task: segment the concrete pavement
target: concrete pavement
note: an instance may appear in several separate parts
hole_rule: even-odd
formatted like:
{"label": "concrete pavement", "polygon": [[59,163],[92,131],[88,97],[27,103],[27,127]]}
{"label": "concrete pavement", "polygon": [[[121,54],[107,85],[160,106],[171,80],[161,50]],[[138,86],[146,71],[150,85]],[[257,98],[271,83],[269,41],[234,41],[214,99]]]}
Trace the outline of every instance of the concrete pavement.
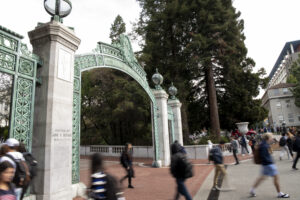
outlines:
{"label": "concrete pavement", "polygon": [[[227,171],[229,175],[229,180],[232,185],[236,190],[228,192],[220,192],[219,200],[249,200],[249,193],[251,187],[257,178],[260,174],[261,166],[259,165],[255,165],[252,160],[251,160],[236,166],[232,165],[228,166]],[[300,200],[300,186],[299,188],[300,180],[300,170],[296,171],[292,170],[292,161],[286,158],[279,162],[279,152],[275,152],[273,156],[274,156],[276,164],[278,168],[280,181],[281,190],[282,192],[290,194],[290,200]],[[275,187],[273,183],[273,179],[270,177],[263,182],[256,190],[257,196],[250,199],[257,200],[268,200],[277,199],[277,193]],[[212,179],[211,174],[208,178]],[[300,167],[300,162],[297,166]]]}

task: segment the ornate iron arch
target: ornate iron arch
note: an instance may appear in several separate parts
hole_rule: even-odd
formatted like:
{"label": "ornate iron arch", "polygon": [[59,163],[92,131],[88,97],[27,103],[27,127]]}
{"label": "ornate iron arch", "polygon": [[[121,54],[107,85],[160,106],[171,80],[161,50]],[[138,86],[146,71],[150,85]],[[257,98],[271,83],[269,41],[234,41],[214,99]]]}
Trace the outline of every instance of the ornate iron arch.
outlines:
{"label": "ornate iron arch", "polygon": [[72,163],[72,179],[73,183],[79,182],[79,178],[80,138],[80,119],[81,97],[81,72],[97,68],[109,68],[118,70],[123,72],[127,74],[137,81],[145,91],[148,95],[151,101],[152,125],[153,140],[154,152],[154,160],[156,161],[160,160],[159,149],[159,142],[157,122],[157,106],[155,98],[149,85],[146,76],[147,75],[136,59],[132,50],[132,47],[128,37],[122,34],[119,38],[118,42],[111,45],[100,42],[98,42],[97,46],[93,53],[78,55],[77,54],[75,58],[74,69],[74,79],[73,102],[73,124]]}

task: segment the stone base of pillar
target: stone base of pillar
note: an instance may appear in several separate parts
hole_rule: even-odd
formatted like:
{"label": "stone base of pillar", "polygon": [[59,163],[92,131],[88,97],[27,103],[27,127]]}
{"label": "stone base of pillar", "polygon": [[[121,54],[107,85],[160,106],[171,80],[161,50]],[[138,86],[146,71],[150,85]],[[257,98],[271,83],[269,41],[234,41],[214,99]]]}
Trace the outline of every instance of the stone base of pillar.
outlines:
{"label": "stone base of pillar", "polygon": [[156,160],[158,161],[153,161],[152,166],[153,167],[157,168],[161,168],[162,166],[162,161],[160,160]]}

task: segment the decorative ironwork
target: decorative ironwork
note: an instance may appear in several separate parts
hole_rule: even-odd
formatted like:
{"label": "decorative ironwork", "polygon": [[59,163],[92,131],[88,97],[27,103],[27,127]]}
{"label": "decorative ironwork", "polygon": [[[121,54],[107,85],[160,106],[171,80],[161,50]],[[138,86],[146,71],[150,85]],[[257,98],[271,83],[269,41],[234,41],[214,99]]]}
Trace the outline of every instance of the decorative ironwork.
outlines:
{"label": "decorative ironwork", "polygon": [[157,107],[155,98],[149,85],[147,81],[146,75],[147,75],[143,68],[139,64],[134,56],[132,49],[131,44],[128,37],[124,35],[120,35],[118,42],[111,45],[100,42],[98,42],[96,49],[95,48],[91,54],[78,55],[75,57],[74,72],[74,83],[73,126],[73,151],[72,182],[76,184],[79,180],[79,158],[80,154],[79,150],[80,140],[80,99],[81,87],[80,89],[81,81],[81,72],[92,69],[97,68],[111,68],[122,71],[130,76],[138,82],[146,92],[151,100],[152,110],[152,116],[154,140],[155,157],[155,161],[160,160],[159,148],[159,142],[157,120]]}
{"label": "decorative ironwork", "polygon": [[20,58],[19,65],[19,70],[18,68],[19,73],[21,73],[25,75],[32,76],[34,75],[34,62],[31,61],[26,59]]}
{"label": "decorative ironwork", "polygon": [[41,63],[40,59],[29,51],[26,45],[21,43],[22,36],[4,27],[0,26],[0,72],[6,73],[11,75],[14,81],[12,86],[13,92],[11,103],[11,108],[10,125],[9,136],[17,139],[24,142],[28,150],[31,151],[32,135],[34,104],[35,88],[37,79],[36,76],[36,72],[38,64]]}
{"label": "decorative ironwork", "polygon": [[13,71],[15,68],[16,60],[16,56],[10,53],[0,50],[0,67],[3,68],[8,69]]}

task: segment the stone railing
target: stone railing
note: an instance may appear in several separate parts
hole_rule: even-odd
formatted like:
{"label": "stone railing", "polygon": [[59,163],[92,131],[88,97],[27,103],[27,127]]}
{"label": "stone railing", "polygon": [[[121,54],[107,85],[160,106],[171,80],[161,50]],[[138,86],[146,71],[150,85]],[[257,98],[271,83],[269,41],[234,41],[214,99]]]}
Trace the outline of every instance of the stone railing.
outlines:
{"label": "stone railing", "polygon": [[[121,153],[124,149],[124,146],[119,146],[97,145],[92,145],[90,146],[81,146],[80,149],[80,155],[91,155],[94,153],[100,153],[104,156],[117,157],[119,157]],[[187,153],[188,158],[191,159],[207,159],[209,154],[209,146],[207,145],[186,145],[188,146],[184,146]],[[154,151],[152,146],[133,146],[133,156],[137,158],[153,158]],[[230,143],[225,143],[223,150],[222,148],[223,154],[224,156],[231,155],[233,153],[229,151],[230,145]],[[217,146],[216,144],[212,146]],[[239,149],[239,153],[241,152]]]}

